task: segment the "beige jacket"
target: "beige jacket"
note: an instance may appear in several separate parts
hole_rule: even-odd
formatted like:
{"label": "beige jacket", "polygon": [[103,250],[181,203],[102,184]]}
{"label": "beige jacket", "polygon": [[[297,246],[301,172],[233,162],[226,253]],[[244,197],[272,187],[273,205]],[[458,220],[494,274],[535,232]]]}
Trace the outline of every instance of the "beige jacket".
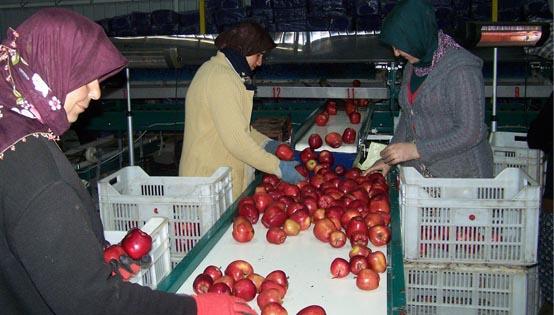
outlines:
{"label": "beige jacket", "polygon": [[187,92],[185,104],[185,117],[184,138],[179,170],[179,176],[210,176],[219,166],[230,166],[232,170],[233,194],[234,201],[242,193],[253,179],[254,168],[264,172],[280,176],[279,161],[277,157],[266,152],[263,148],[269,138],[252,128],[250,124],[253,102],[253,92],[246,89],[240,77],[235,71],[223,53],[219,52],[201,66],[195,75]]}

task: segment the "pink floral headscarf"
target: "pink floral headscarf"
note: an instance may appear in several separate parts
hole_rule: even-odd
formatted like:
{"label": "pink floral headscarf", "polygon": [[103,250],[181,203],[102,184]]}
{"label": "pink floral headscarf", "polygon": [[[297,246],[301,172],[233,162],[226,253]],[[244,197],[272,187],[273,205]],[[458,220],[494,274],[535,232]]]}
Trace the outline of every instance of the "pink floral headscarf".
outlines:
{"label": "pink floral headscarf", "polygon": [[73,11],[57,8],[42,9],[22,23],[16,30],[10,29],[6,40],[0,46],[0,160],[7,150],[15,150],[15,144],[30,135],[41,136],[56,139],[69,128],[69,123],[62,103],[68,93],[97,79],[102,80],[116,73],[126,65],[127,61],[109,40],[99,25]]}

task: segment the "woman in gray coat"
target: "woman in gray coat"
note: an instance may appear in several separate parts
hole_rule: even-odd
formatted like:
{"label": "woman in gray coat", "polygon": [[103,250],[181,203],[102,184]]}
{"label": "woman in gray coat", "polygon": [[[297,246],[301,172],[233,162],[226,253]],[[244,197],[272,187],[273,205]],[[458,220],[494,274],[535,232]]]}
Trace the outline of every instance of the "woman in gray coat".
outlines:
{"label": "woman in gray coat", "polygon": [[392,46],[395,56],[402,57],[408,61],[404,70],[399,99],[401,110],[399,122],[391,142],[381,153],[381,158],[367,172],[380,171],[386,174],[393,165],[413,166],[426,177],[471,178],[493,176],[492,150],[488,141],[488,131],[485,122],[485,109],[484,86],[482,72],[482,60],[461,47],[449,36],[438,30],[432,5],[425,0],[404,0],[399,2],[387,17],[384,22],[380,36],[381,41]]}

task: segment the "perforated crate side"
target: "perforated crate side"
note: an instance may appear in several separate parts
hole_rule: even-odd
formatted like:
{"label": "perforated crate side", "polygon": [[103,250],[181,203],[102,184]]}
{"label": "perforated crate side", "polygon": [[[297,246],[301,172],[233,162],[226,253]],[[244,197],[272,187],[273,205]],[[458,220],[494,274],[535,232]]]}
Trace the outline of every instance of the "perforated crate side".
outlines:
{"label": "perforated crate side", "polygon": [[525,268],[514,268],[459,265],[449,264],[422,264],[404,263],[405,272],[407,313],[412,315],[431,314],[465,315],[480,314],[516,315],[524,314],[533,315],[537,314],[539,294],[537,272],[537,267]]}
{"label": "perforated crate side", "polygon": [[127,230],[132,227],[141,225],[153,216],[162,216],[169,219],[169,226],[171,255],[185,255],[213,225],[232,202],[232,181],[230,175],[230,169],[226,167],[219,168],[211,177],[149,177],[138,167],[127,167],[107,177],[99,182],[100,211],[103,223],[107,228],[117,230]]}
{"label": "perforated crate side", "polygon": [[[169,226],[167,218],[157,217],[153,217],[140,229],[152,237],[152,248],[149,254],[153,260],[148,267],[143,267],[138,273],[129,279],[129,282],[135,283],[155,289],[160,281],[171,272],[172,268],[169,246]],[[127,231],[110,231],[106,230],[105,233],[106,239],[113,244],[117,243],[123,238]]]}
{"label": "perforated crate side", "polygon": [[491,146],[493,153],[495,175],[500,173],[504,169],[510,167],[520,168],[534,180],[539,184],[544,184],[544,179],[545,162],[543,159],[543,153],[541,150],[531,149],[528,148],[527,139],[527,135],[524,133],[508,132],[495,132],[494,136],[491,140]]}
{"label": "perforated crate side", "polygon": [[[517,185],[522,191],[505,193],[511,189],[505,188],[506,180],[501,184],[488,185],[493,179],[469,179],[473,186],[468,185],[465,179],[450,179],[450,191],[454,189],[456,182],[462,182],[458,185],[461,192],[457,196],[465,196],[467,190],[477,191],[484,186],[484,191],[490,187],[492,192],[479,194],[480,198],[493,196],[497,199],[444,198],[442,183],[433,184],[440,179],[426,179],[421,185],[401,183],[400,203],[404,258],[410,261],[415,261],[441,263],[450,262],[503,264],[512,265],[531,265],[537,262],[537,245],[540,187],[527,184]],[[411,197],[408,193],[410,189],[419,191]],[[513,181],[509,184],[513,186],[518,182]],[[520,176],[522,171],[514,169]],[[511,195],[514,199],[504,199]]]}

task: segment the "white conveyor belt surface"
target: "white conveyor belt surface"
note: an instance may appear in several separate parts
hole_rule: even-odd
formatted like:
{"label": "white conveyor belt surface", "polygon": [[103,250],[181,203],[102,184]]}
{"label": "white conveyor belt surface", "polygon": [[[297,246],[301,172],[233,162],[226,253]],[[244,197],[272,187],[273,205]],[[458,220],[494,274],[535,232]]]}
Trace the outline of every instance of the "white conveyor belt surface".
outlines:
{"label": "white conveyor belt surface", "polygon": [[[199,274],[209,265],[221,266],[223,272],[227,265],[231,262],[239,259],[247,261],[253,266],[255,272],[265,277],[269,272],[279,269],[284,271],[289,277],[289,287],[282,304],[289,314],[293,315],[306,306],[316,304],[324,307],[328,315],[344,315],[387,314],[387,272],[380,274],[380,286],[376,290],[368,291],[363,291],[357,288],[353,273],[342,279],[332,279],[330,272],[330,263],[337,257],[348,259],[348,253],[351,247],[348,241],[344,247],[337,249],[316,239],[313,233],[313,224],[305,231],[296,236],[289,236],[283,244],[277,245],[268,243],[265,237],[267,230],[260,222],[254,225],[255,233],[254,239],[247,243],[239,243],[232,238],[232,225],[176,293],[193,294],[192,285],[195,277]],[[255,299],[248,303],[259,313],[261,313]],[[375,247],[369,246],[373,250],[380,250],[386,255],[387,246]]]}
{"label": "white conveyor belt surface", "polygon": [[[356,153],[360,130],[363,123],[367,117],[368,112],[367,108],[359,108],[358,110],[361,115],[361,121],[357,124],[351,124],[349,118],[344,110],[339,110],[336,115],[329,115],[329,120],[325,126],[319,126],[314,123],[311,127],[297,143],[296,142],[295,149],[297,151],[301,151],[307,147],[309,147],[308,139],[311,134],[316,133],[320,135],[323,141],[323,145],[314,151],[328,150],[332,152],[349,153]],[[343,143],[339,148],[332,148],[325,143],[325,136],[332,132],[337,132],[342,136],[344,130],[349,127],[352,128],[356,131],[356,138],[353,144],[349,144]]]}

